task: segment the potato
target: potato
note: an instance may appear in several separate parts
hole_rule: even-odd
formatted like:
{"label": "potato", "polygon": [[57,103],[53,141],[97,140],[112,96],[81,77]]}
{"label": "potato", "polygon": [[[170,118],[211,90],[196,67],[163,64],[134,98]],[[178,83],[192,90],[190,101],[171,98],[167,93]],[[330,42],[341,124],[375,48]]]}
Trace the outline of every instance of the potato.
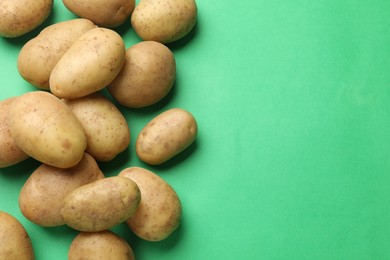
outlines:
{"label": "potato", "polygon": [[19,206],[23,215],[32,222],[41,226],[58,226],[66,224],[61,215],[61,211],[65,197],[73,190],[81,186],[104,178],[104,176],[93,157],[86,153],[83,158],[76,166],[65,169],[58,168],[44,164],[38,167],[30,176],[20,191],[19,200]]}
{"label": "potato", "polygon": [[141,131],[136,141],[136,153],[141,160],[152,165],[158,165],[164,163],[184,150],[195,140],[198,130],[196,121],[192,114],[185,110],[178,108],[172,108],[160,114],[151,120]]}
{"label": "potato", "polygon": [[10,130],[11,135],[17,145],[26,153],[40,162],[60,168],[67,168],[75,166],[82,158],[87,145],[87,141],[82,126],[72,112],[62,101],[51,94],[43,91],[32,91],[24,94],[15,98],[10,105],[8,114]]}
{"label": "potato", "polygon": [[11,38],[20,36],[27,33],[31,31],[43,23],[48,17],[52,10],[53,4],[53,0],[37,0],[33,1],[27,0],[2,0],[0,3],[0,35],[2,36]]}
{"label": "potato", "polygon": [[0,153],[0,168],[4,168],[18,163],[30,157],[20,149],[15,142],[11,135],[8,120],[8,110],[10,105],[14,98],[9,98],[4,100],[0,101],[0,148],[1,146]]}
{"label": "potato", "polygon": [[127,260],[133,260],[135,259],[133,251],[129,244],[125,240],[109,230],[105,230],[100,232],[80,232],[74,239],[71,244],[68,254],[68,260],[75,260],[82,259],[87,260],[104,259]]}
{"label": "potato", "polygon": [[51,92],[58,97],[63,98],[70,99],[82,97],[98,91],[104,88],[113,81],[120,71],[125,61],[125,45],[120,35],[112,30],[104,28],[95,28],[88,31],[76,40],[72,46],[68,49],[55,66],[50,76],[49,83]]}
{"label": "potato", "polygon": [[49,90],[49,80],[51,72],[56,64],[62,56],[79,37],[87,31],[96,27],[92,22],[86,19],[74,19],[67,21],[61,22],[48,26],[40,32],[38,36],[28,41],[22,48],[19,54],[17,64],[19,74],[27,81],[33,85],[41,89]]}
{"label": "potato", "polygon": [[165,44],[168,43],[173,42],[182,38],[190,32],[196,24],[197,10],[197,6],[195,0],[167,0],[163,1],[157,0],[141,0],[134,10],[131,16],[131,24],[135,31],[141,39],[157,41]]}
{"label": "potato", "polygon": [[102,27],[111,28],[117,27],[125,22],[133,11],[135,6],[135,0],[86,0],[82,1],[72,0],[63,0],[64,5],[72,12],[77,15],[81,17],[86,18],[92,21],[96,24]]}
{"label": "potato", "polygon": [[65,102],[81,123],[87,138],[87,147],[86,151],[92,155],[96,160],[103,161],[109,161],[111,160],[127,148],[130,142],[130,131],[126,120],[122,114],[118,109],[111,101],[100,94],[95,93],[88,96],[77,99],[69,100],[65,100]]}
{"label": "potato", "polygon": [[25,229],[22,225],[16,218],[9,214],[5,212],[0,210],[0,259],[9,260],[34,260],[34,254],[31,242],[28,234]]}
{"label": "potato", "polygon": [[137,108],[149,106],[157,102],[167,95],[171,89],[174,83],[176,74],[176,65],[173,53],[163,44],[153,41],[145,41],[136,44],[127,49],[126,56],[126,61],[124,66],[118,76],[109,86],[109,91],[114,98],[122,105],[132,108]]}
{"label": "potato", "polygon": [[134,182],[127,178],[115,176],[93,182],[82,186],[74,190],[66,196],[61,212],[66,224],[76,230],[88,232],[96,232],[111,228],[120,223],[124,222],[133,215],[140,201],[141,197],[140,191],[138,187]]}
{"label": "potato", "polygon": [[135,214],[130,218],[126,222],[130,229],[138,236],[143,239],[150,241],[160,241],[168,237],[179,227],[182,213],[182,209],[180,200],[173,188],[160,177],[152,172],[140,167],[130,167],[121,171],[118,175],[129,178],[137,184],[141,192],[141,201]]}

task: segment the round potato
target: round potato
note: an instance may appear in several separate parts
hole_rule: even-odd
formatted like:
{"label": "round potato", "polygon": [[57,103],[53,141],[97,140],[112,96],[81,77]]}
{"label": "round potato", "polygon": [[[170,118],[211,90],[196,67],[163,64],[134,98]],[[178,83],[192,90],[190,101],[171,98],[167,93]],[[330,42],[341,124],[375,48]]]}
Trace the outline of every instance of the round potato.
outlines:
{"label": "round potato", "polygon": [[135,31],[142,40],[151,40],[160,42],[166,44],[180,39],[186,35],[192,30],[196,23],[197,11],[197,6],[195,0],[167,0],[163,1],[157,0],[141,0],[134,10],[131,17],[131,24]]}
{"label": "round potato", "polygon": [[74,239],[71,244],[68,254],[68,260],[75,260],[82,259],[87,260],[104,259],[127,260],[133,260],[135,259],[133,251],[129,244],[125,240],[109,230],[105,230],[100,232],[80,232]]}
{"label": "round potato", "polygon": [[133,216],[126,221],[127,224],[134,233],[141,238],[150,241],[160,241],[167,238],[169,236],[179,227],[181,219],[182,209],[180,200],[173,188],[161,178],[152,172],[140,167],[129,167],[120,172],[118,176],[126,177],[134,181],[140,189],[142,197],[138,208]]}
{"label": "round potato", "polygon": [[176,75],[176,65],[173,53],[164,45],[158,42],[152,41],[145,41],[136,44],[127,49],[125,65],[115,80],[110,84],[108,89],[112,96],[122,105],[132,108],[139,108],[148,106],[156,103],[168,94],[174,83]]}

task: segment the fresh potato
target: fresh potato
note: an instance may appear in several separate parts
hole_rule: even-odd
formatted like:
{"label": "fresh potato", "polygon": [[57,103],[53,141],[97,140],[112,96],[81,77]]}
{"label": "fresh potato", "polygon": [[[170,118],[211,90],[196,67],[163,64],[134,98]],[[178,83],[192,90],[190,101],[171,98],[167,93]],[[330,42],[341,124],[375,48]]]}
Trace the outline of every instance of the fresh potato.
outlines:
{"label": "fresh potato", "polygon": [[11,38],[20,36],[27,33],[31,31],[43,23],[48,17],[52,10],[53,4],[53,0],[36,0],[32,1],[28,0],[2,0],[0,3],[0,35],[2,36]]}
{"label": "fresh potato", "polygon": [[142,40],[151,40],[160,42],[166,44],[180,39],[186,35],[192,30],[196,23],[197,11],[197,6],[195,0],[167,0],[163,1],[157,0],[141,0],[134,10],[131,17],[131,24],[135,31]]}
{"label": "fresh potato", "polygon": [[80,232],[74,239],[71,244],[68,254],[68,260],[77,260],[81,259],[86,260],[105,259],[126,260],[133,260],[135,259],[133,251],[129,244],[125,240],[109,230],[105,230],[100,232]]}
{"label": "fresh potato", "polygon": [[50,89],[53,94],[60,98],[73,99],[89,95],[102,89],[114,80],[124,65],[126,49],[123,40],[119,34],[112,30],[104,28],[95,28],[86,32],[74,42],[72,46],[68,49],[57,63],[52,71],[49,81]]}
{"label": "fresh potato", "polygon": [[125,22],[133,11],[135,6],[135,0],[86,0],[82,1],[72,0],[63,0],[64,5],[72,12],[77,15],[81,17],[86,18],[92,21],[96,24],[102,27],[111,28],[117,27]]}
{"label": "fresh potato", "polygon": [[86,151],[92,155],[96,160],[103,161],[109,161],[111,160],[127,148],[130,142],[130,132],[125,118],[115,105],[101,94],[96,93],[77,99],[69,100],[65,100],[65,102],[81,123],[87,138],[87,147]]}
{"label": "fresh potato", "polygon": [[19,200],[19,206],[22,213],[25,217],[34,223],[43,226],[58,226],[66,224],[61,215],[61,211],[65,197],[73,190],[81,186],[104,178],[104,176],[93,157],[86,153],[81,161],[74,167],[63,169],[43,164],[32,173],[20,191]]}
{"label": "fresh potato", "polygon": [[132,216],[137,208],[141,198],[140,190],[134,182],[127,178],[115,176],[96,181],[77,188],[67,195],[65,199],[61,214],[64,219],[66,224],[76,230],[88,232],[95,232],[109,229],[116,225],[125,221]]}
{"label": "fresh potato", "polygon": [[49,80],[51,72],[56,64],[62,56],[79,37],[87,31],[96,27],[92,22],[86,19],[74,19],[68,21],[60,22],[49,26],[42,30],[38,36],[28,41],[22,48],[19,54],[17,63],[18,71],[22,77],[33,85],[41,89],[49,90]]}
{"label": "fresh potato", "polygon": [[115,80],[109,86],[109,91],[116,100],[122,105],[132,108],[137,108],[149,106],[157,102],[167,95],[171,89],[174,83],[176,75],[176,65],[173,53],[164,45],[158,42],[152,41],[145,41],[136,44],[127,49],[125,65]]}
{"label": "fresh potato", "polygon": [[130,218],[126,222],[130,229],[138,236],[143,239],[150,241],[160,241],[168,237],[179,227],[181,219],[182,209],[180,200],[175,191],[171,186],[160,177],[152,172],[140,167],[130,167],[121,171],[118,176],[126,177],[134,181],[141,191],[141,201],[135,214]]}
{"label": "fresh potato", "polygon": [[5,212],[0,210],[0,259],[9,260],[34,260],[34,254],[31,242],[28,234],[25,229],[22,225],[16,218],[9,214]]}
{"label": "fresh potato", "polygon": [[71,111],[60,99],[49,93],[42,91],[29,92],[15,98],[10,105],[8,114],[10,130],[11,135],[17,145],[26,153],[40,162],[60,168],[67,168],[75,166],[82,158],[87,145],[87,141],[82,127],[80,123]]}
{"label": "fresh potato", "polygon": [[185,110],[178,108],[174,108],[166,111],[153,118],[141,131],[136,141],[136,153],[141,160],[152,165],[158,165],[167,161],[181,152],[194,142],[197,134],[197,124],[195,119],[192,114]]}

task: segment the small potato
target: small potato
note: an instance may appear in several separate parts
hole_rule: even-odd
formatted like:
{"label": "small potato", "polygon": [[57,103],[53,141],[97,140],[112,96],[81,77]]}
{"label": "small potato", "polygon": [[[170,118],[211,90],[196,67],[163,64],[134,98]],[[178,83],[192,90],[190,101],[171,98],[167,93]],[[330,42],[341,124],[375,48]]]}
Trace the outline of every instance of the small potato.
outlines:
{"label": "small potato", "polygon": [[133,216],[126,221],[127,224],[134,233],[141,238],[150,241],[161,241],[169,236],[179,227],[181,219],[182,211],[181,203],[175,191],[170,185],[157,175],[152,172],[140,167],[130,167],[120,172],[118,176],[121,176],[129,178],[137,184],[141,192],[142,197],[138,208]]}
{"label": "small potato", "polygon": [[181,152],[194,142],[197,134],[197,124],[195,119],[192,114],[185,110],[177,108],[173,108],[160,114],[150,121],[141,131],[136,141],[136,153],[141,160],[152,165],[158,165],[167,161]]}
{"label": "small potato", "polygon": [[110,85],[108,89],[112,96],[122,105],[132,108],[139,108],[148,106],[157,102],[167,95],[171,89],[174,83],[176,75],[176,65],[173,53],[163,44],[153,41],[145,41],[136,44],[127,49],[125,65],[115,80]]}
{"label": "small potato", "polygon": [[53,4],[53,0],[36,0],[32,1],[28,0],[2,0],[0,3],[0,36],[8,37],[11,38],[20,36],[27,33],[31,31],[43,23],[48,17],[52,10]]}
{"label": "small potato", "polygon": [[86,153],[82,159],[76,166],[66,169],[62,169],[43,164],[32,173],[22,188],[19,197],[19,206],[22,213],[25,217],[34,223],[43,226],[58,226],[66,224],[61,215],[61,211],[65,197],[73,190],[81,186],[104,178],[104,176],[93,157]]}
{"label": "small potato", "polygon": [[51,92],[58,97],[68,99],[83,97],[98,91],[104,88],[115,79],[123,66],[125,61],[125,45],[120,35],[112,30],[104,28],[95,28],[86,32],[74,42],[72,46],[68,49],[57,63],[50,76],[49,83]]}
{"label": "small potato", "polygon": [[83,157],[87,142],[82,126],[71,111],[60,99],[49,93],[42,91],[32,91],[24,94],[15,98],[10,105],[8,114],[10,130],[11,135],[17,145],[26,153],[40,162],[60,168],[67,168],[75,166]]}
{"label": "small potato", "polygon": [[81,259],[86,260],[105,259],[126,260],[133,260],[135,259],[133,251],[129,244],[125,240],[109,230],[105,230],[100,232],[80,232],[75,238],[72,242],[68,254],[68,260],[77,260]]}
{"label": "small potato", "polygon": [[19,54],[17,63],[18,71],[22,77],[33,85],[41,89],[49,90],[49,80],[51,72],[56,64],[62,56],[79,37],[87,31],[96,27],[92,22],[86,19],[74,19],[68,21],[60,22],[49,26],[42,30],[38,36],[28,41],[22,48]]}
{"label": "small potato", "polygon": [[16,218],[9,214],[5,212],[0,210],[0,259],[9,260],[34,260],[34,254],[31,242],[28,234],[25,229],[22,225]]}
{"label": "small potato", "polygon": [[176,41],[182,38],[190,32],[196,24],[197,10],[197,6],[195,0],[167,0],[163,1],[157,0],[141,0],[134,10],[131,17],[131,24],[135,31],[142,40],[151,40],[160,42],[164,44]]}
{"label": "small potato", "polygon": [[61,214],[64,219],[66,224],[76,230],[88,232],[95,232],[109,229],[125,221],[132,216],[137,208],[141,198],[140,190],[134,182],[127,178],[115,176],[96,181],[82,186],[74,190],[66,196]]}
{"label": "small potato", "polygon": [[99,161],[109,161],[111,160],[127,148],[130,142],[130,131],[125,118],[115,105],[109,100],[102,95],[97,93],[77,99],[69,100],[65,100],[65,102],[75,115],[83,126],[87,139],[87,147],[86,151]]}
{"label": "small potato", "polygon": [[14,98],[9,98],[4,100],[0,101],[0,148],[1,146],[0,153],[0,168],[4,168],[18,163],[30,157],[20,149],[15,142],[11,135],[8,120],[8,110],[10,105]]}

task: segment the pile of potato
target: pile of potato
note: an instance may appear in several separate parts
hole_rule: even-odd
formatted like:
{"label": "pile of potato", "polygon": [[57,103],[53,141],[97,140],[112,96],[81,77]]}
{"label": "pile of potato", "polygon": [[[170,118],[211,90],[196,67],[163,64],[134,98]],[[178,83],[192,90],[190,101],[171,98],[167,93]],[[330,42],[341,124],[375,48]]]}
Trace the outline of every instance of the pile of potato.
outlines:
{"label": "pile of potato", "polygon": [[[180,39],[189,33],[196,23],[197,7],[194,0],[141,0],[137,6],[134,1],[114,0],[83,1],[63,0],[64,6],[81,18],[50,25],[23,46],[18,57],[17,67],[21,76],[38,90],[0,101],[0,168],[10,167],[31,157],[42,163],[30,176],[20,191],[18,204],[22,214],[33,223],[45,227],[66,225],[80,232],[71,244],[68,259],[134,259],[133,251],[126,241],[109,230],[123,221],[139,237],[148,241],[160,241],[170,236],[180,225],[182,209],[181,201],[173,188],[159,176],[145,168],[127,167],[114,176],[106,177],[99,167],[99,162],[109,162],[130,146],[130,129],[125,117],[111,100],[100,92],[104,89],[121,105],[128,108],[143,108],[157,103],[170,92],[176,77],[176,64],[174,56],[166,44]],[[140,160],[151,165],[163,164],[190,146],[195,140],[198,131],[197,122],[191,113],[181,108],[173,108],[162,112],[145,125],[136,138],[136,153]],[[21,1],[8,0],[0,2],[0,34],[4,37],[16,37],[27,33],[43,23],[50,13],[53,5],[53,0]],[[34,259],[34,254],[28,234],[16,218],[0,210],[0,259]],[[126,49],[124,40],[114,29],[128,20],[142,41]],[[39,8],[40,12],[31,12],[32,8]]]}

